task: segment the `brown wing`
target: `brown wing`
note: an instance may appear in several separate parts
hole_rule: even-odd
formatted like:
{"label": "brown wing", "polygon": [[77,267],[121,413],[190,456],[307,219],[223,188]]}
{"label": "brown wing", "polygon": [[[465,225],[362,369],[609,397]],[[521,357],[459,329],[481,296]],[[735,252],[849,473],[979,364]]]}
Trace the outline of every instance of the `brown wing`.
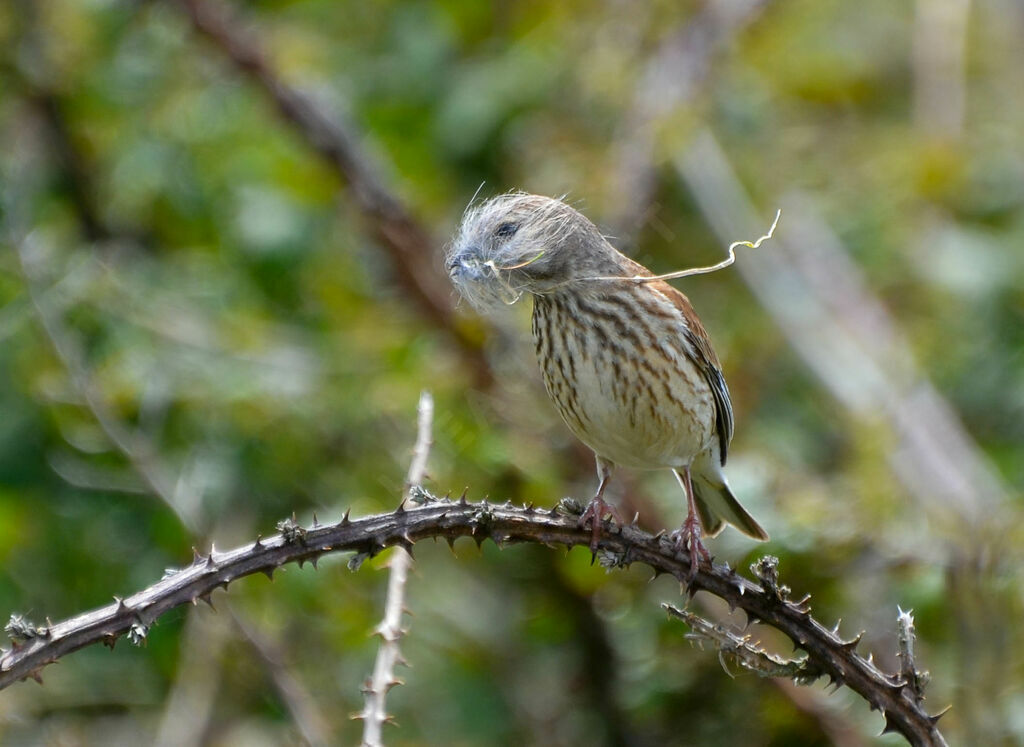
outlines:
{"label": "brown wing", "polygon": [[682,293],[666,283],[660,281],[651,283],[651,287],[659,291],[677,307],[687,321],[688,330],[683,334],[695,354],[694,361],[706,379],[711,389],[716,407],[716,429],[719,439],[721,465],[726,465],[728,446],[734,434],[734,419],[729,392],[717,358],[708,335],[687,297]]}

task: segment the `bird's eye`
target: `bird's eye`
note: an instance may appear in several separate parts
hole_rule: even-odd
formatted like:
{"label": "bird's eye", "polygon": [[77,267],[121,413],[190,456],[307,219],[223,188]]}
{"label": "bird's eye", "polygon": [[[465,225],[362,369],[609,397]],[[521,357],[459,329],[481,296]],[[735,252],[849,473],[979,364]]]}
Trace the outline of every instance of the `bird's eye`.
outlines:
{"label": "bird's eye", "polygon": [[519,224],[507,222],[499,225],[495,231],[495,235],[500,238],[508,238],[514,235],[519,230]]}

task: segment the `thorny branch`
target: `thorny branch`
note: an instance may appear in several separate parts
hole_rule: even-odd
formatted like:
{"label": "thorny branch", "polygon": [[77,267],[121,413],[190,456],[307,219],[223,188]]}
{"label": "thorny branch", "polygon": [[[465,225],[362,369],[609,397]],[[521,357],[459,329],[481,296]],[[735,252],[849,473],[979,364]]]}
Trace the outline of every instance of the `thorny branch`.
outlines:
{"label": "thorny branch", "polygon": [[[365,703],[363,711],[354,717],[364,719],[363,744],[367,747],[380,747],[382,743],[382,727],[389,719],[385,707],[386,696],[391,687],[403,683],[395,675],[395,665],[406,663],[400,652],[399,641],[404,633],[401,623],[404,610],[405,586],[412,555],[405,548],[397,548],[390,562],[390,572],[385,604],[384,618],[376,631],[381,636],[373,673],[364,689]],[[426,465],[432,440],[433,399],[429,392],[423,391],[419,398],[417,437],[406,481],[406,487],[401,506],[418,494],[426,471]]]}
{"label": "thorny branch", "polygon": [[[170,572],[156,584],[106,606],[57,623],[40,626],[15,615],[6,629],[15,644],[0,653],[0,689],[30,677],[39,679],[42,668],[70,652],[98,642],[112,646],[122,634],[139,644],[155,621],[168,610],[192,602],[209,601],[214,590],[258,571],[270,576],[286,562],[313,563],[328,552],[355,552],[348,565],[355,570],[366,559],[396,544],[409,551],[418,540],[443,538],[452,544],[459,537],[470,536],[479,544],[488,538],[500,545],[527,542],[570,547],[590,545],[590,532],[579,528],[577,518],[560,507],[549,511],[519,506],[438,499],[420,489],[413,496],[421,505],[407,507],[404,500],[393,512],[352,520],[347,513],[339,522],[304,527],[289,519],[279,524],[280,533],[227,552],[196,553],[190,566]],[[787,588],[779,584],[776,562],[769,558],[753,566],[760,584],[743,577],[726,565],[702,565],[687,592],[704,590],[745,611],[749,619],[772,626],[785,634],[808,655],[799,677],[808,680],[824,676],[837,685],[847,685],[884,714],[886,730],[900,732],[912,745],[946,745],[936,725],[938,717],[927,714],[905,673],[886,674],[856,651],[860,636],[847,641],[812,617],[807,598],[792,602]],[[631,525],[602,531],[599,543],[601,564],[610,569],[639,562],[651,567],[656,575],[669,574],[685,583],[690,567],[688,553],[675,550],[662,532],[654,536]],[[909,656],[902,664],[915,672]]]}

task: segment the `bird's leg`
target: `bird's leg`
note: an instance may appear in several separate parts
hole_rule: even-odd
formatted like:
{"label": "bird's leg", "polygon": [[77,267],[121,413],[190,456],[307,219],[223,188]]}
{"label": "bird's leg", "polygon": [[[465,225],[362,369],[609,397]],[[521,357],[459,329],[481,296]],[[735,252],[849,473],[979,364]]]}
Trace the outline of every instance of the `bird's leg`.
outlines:
{"label": "bird's leg", "polygon": [[711,555],[701,540],[702,528],[697,512],[690,471],[690,467],[685,467],[681,473],[676,469],[675,473],[686,494],[688,511],[687,517],[680,528],[671,535],[674,540],[677,551],[685,547],[689,551],[691,565],[689,579],[692,580],[696,575],[700,558],[711,562]]}
{"label": "bird's leg", "polygon": [[603,500],[603,494],[610,480],[613,468],[613,464],[597,456],[597,468],[599,479],[599,485],[596,493],[581,516],[578,525],[582,528],[586,528],[589,522],[592,529],[592,536],[590,547],[592,554],[596,554],[597,550],[601,523],[605,515],[609,515],[621,526],[623,522],[621,516],[616,508]]}

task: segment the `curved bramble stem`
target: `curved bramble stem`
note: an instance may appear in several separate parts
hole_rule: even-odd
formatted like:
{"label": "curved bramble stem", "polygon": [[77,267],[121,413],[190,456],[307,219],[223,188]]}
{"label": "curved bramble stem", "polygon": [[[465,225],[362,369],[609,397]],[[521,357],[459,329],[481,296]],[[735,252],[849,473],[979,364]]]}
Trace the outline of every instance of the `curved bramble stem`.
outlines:
{"label": "curved bramble stem", "polygon": [[[15,645],[0,652],[0,689],[27,678],[39,678],[42,668],[71,652],[102,641],[110,645],[123,635],[141,644],[154,620],[173,608],[209,599],[214,590],[255,572],[269,574],[285,563],[313,561],[330,552],[355,552],[349,567],[394,545],[408,547],[422,539],[471,537],[479,543],[489,538],[501,546],[517,543],[590,547],[592,530],[579,527],[578,516],[520,506],[439,499],[420,489],[413,491],[415,503],[392,512],[351,520],[347,514],[337,523],[302,527],[290,519],[279,524],[281,533],[226,552],[197,553],[192,563],[145,589],[106,606],[60,622],[37,625],[14,615],[7,629]],[[754,566],[757,583],[720,564],[702,564],[687,588],[691,594],[701,589],[746,612],[747,616],[780,631],[807,654],[807,666],[801,668],[801,680],[823,675],[838,685],[848,686],[884,715],[886,730],[899,732],[913,745],[946,745],[936,723],[939,717],[928,714],[904,674],[883,672],[867,657],[857,653],[859,637],[846,640],[811,616],[807,599],[793,601],[779,579],[775,558],[765,558]],[[664,533],[654,535],[630,525],[600,529],[597,556],[608,569],[643,563],[686,584],[691,570],[688,552],[676,550]]]}

